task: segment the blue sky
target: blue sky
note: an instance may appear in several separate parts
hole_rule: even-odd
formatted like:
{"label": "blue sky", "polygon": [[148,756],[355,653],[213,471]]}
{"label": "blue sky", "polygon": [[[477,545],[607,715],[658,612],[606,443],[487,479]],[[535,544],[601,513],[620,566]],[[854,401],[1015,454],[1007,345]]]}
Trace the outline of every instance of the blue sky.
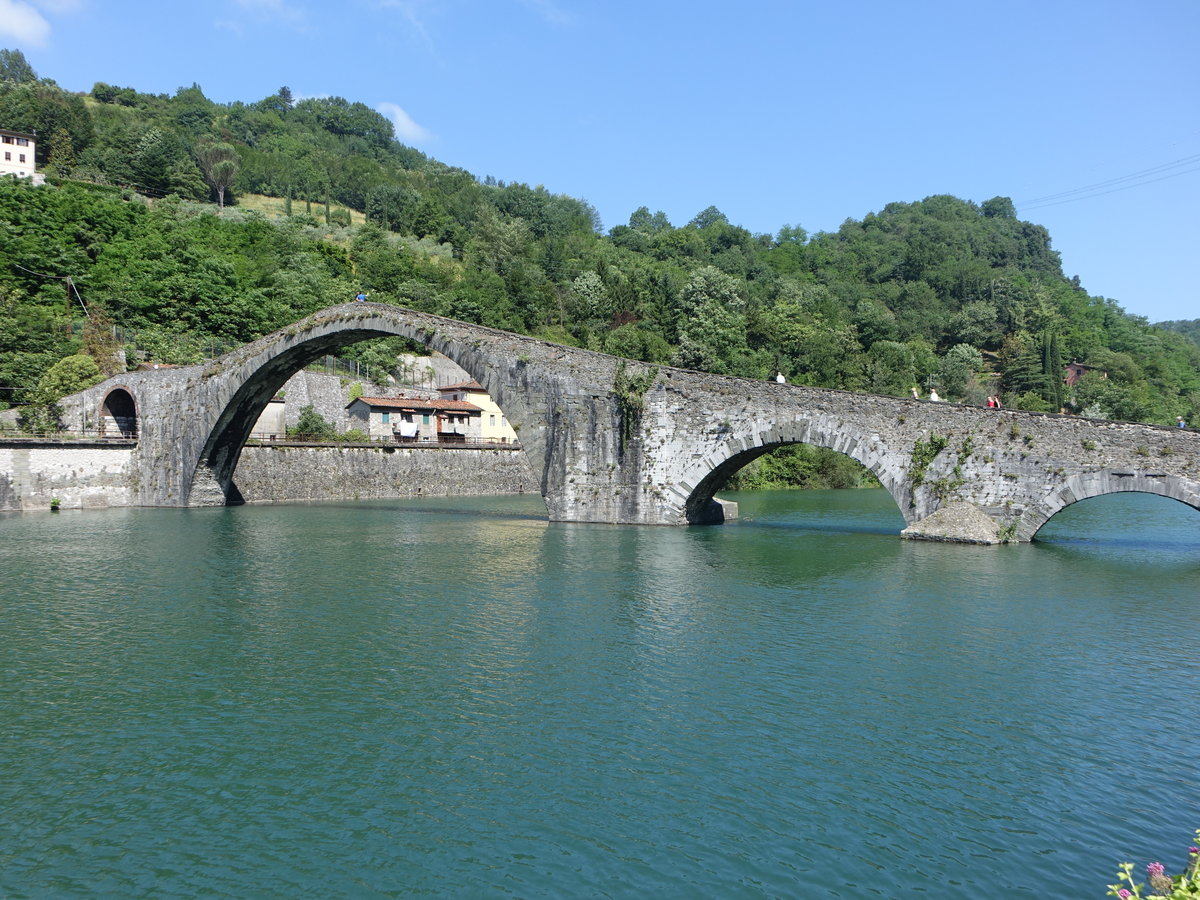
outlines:
{"label": "blue sky", "polygon": [[450,165],[587,199],[598,209],[607,230],[643,204],[681,225],[712,204],[750,231],[774,233],[785,223],[827,231],[891,203],[945,193],[980,202],[1000,194],[1014,199],[1020,217],[1047,226],[1069,276],[1078,274],[1085,288],[1153,321],[1200,317],[1194,262],[1200,242],[1200,8],[1196,0],[1033,0],[885,3],[758,0],[743,7],[704,0],[341,0],[337,3],[308,0],[0,0],[0,46],[22,51],[38,73],[71,90],[88,91],[96,80],[162,94],[196,82],[216,102],[255,102],[287,84],[296,96],[337,95],[379,109],[395,121],[399,139]]}

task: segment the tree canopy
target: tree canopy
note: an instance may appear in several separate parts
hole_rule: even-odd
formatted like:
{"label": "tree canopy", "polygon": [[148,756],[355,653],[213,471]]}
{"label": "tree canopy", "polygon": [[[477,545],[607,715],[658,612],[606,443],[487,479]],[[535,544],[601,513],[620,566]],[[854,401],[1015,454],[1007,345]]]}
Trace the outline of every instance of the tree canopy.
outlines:
{"label": "tree canopy", "polygon": [[[1176,415],[1200,422],[1200,349],[1195,322],[1157,328],[1066,277],[1045,227],[1022,219],[1007,196],[975,202],[943,194],[885,205],[830,232],[810,233],[798,223],[782,225],[775,235],[753,234],[710,205],[681,227],[643,205],[605,234],[590,203],[537,185],[475,177],[398,142],[388,119],[363,104],[336,97],[295,100],[286,86],[263,100],[218,104],[194,84],[168,96],[97,82],[88,96],[75,95],[34,74],[17,50],[0,52],[0,125],[39,133],[38,166],[52,176],[47,188],[5,180],[0,194],[0,402],[24,404],[54,363],[83,351],[83,305],[102,307],[126,337],[131,362],[144,353],[191,362],[208,348],[251,339],[365,289],[373,299],[639,359],[762,379],[781,371],[791,382],[906,396],[935,388],[948,399],[982,403],[989,394],[1002,394],[1010,405],[1170,423]],[[393,345],[367,343],[345,352],[385,367]],[[1099,373],[1067,389],[1061,368],[1073,359]],[[251,197],[281,198],[284,214],[271,216],[246,208]]]}

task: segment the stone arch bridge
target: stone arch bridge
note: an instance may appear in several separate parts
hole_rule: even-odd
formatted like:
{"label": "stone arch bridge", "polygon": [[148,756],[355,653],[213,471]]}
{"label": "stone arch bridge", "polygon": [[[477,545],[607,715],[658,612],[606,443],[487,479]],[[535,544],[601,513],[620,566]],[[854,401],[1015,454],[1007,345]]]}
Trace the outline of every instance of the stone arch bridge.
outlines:
{"label": "stone arch bridge", "polygon": [[1078,500],[1122,490],[1166,495],[1200,510],[1200,434],[1179,429],[917,401],[719,376],[629,361],[387,305],[351,303],[332,307],[205,364],[120,375],[88,390],[80,400],[119,420],[121,432],[137,436],[131,485],[135,504],[149,506],[214,506],[241,500],[233,477],[242,447],[265,404],[294,372],[338,348],[367,338],[401,335],[448,356],[483,385],[517,429],[553,521],[677,525],[721,522],[729,509],[713,496],[733,472],[773,448],[801,442],[840,451],[866,466],[892,495],[908,524],[906,536],[963,541],[1029,540],[1055,512]]}

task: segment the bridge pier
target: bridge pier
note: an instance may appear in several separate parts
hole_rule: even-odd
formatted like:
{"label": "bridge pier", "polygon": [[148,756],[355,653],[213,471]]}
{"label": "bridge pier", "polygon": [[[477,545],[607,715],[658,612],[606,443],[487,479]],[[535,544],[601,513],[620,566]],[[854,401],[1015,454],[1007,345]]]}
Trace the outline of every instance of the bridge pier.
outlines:
{"label": "bridge pier", "polygon": [[197,469],[188,494],[187,507],[206,507],[232,505],[244,502],[240,494],[232,484],[227,491],[213,470],[207,466],[202,464]]}
{"label": "bridge pier", "polygon": [[936,511],[902,530],[900,535],[906,539],[945,542],[979,544],[996,544],[1006,542],[1006,529],[976,505],[967,501],[958,501],[944,505]]}

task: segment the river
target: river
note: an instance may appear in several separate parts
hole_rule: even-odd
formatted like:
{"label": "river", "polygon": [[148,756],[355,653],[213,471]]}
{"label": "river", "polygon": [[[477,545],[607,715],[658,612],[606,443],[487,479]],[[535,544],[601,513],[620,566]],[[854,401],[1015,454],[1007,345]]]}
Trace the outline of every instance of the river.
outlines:
{"label": "river", "polygon": [[1064,510],[1032,545],[976,548],[902,541],[900,513],[883,490],[735,494],[743,519],[727,526],[689,529],[549,524],[538,497],[457,498],[179,510],[134,509],[0,515],[0,896],[511,897],[1100,897],[1122,860],[1180,868],[1200,819],[1200,653],[1200,515],[1178,503],[1137,494],[1095,499]]}

